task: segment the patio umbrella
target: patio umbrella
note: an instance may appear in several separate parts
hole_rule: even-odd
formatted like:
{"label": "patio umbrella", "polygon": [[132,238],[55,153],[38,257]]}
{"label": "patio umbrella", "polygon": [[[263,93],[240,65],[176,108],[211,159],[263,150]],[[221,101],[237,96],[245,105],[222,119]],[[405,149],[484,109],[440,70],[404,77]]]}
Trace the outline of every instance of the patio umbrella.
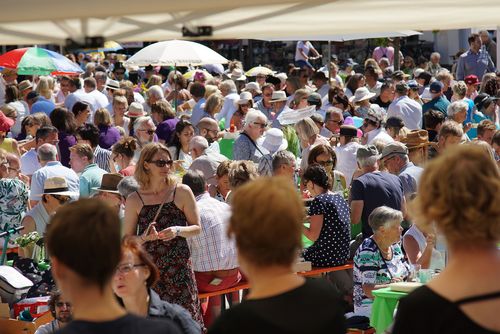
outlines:
{"label": "patio umbrella", "polygon": [[0,56],[0,66],[12,69],[16,69],[18,74],[25,75],[47,75],[51,74],[58,75],[82,73],[83,71],[79,66],[60,54],[56,52],[41,48],[33,47],[12,50]]}
{"label": "patio umbrella", "polygon": [[259,75],[273,75],[275,72],[268,68],[263,66],[258,66],[252,68],[245,73],[246,76],[250,76],[253,77]]}
{"label": "patio umbrella", "polygon": [[179,40],[171,40],[152,44],[140,50],[125,62],[125,65],[148,66],[146,65],[161,66],[198,66],[206,64],[223,64],[228,63],[228,60],[209,48],[201,44],[195,42]]}
{"label": "patio umbrella", "polygon": [[120,44],[114,41],[106,41],[104,44],[104,46],[100,48],[88,49],[83,49],[82,51],[86,53],[108,52],[114,52],[120,50],[124,49],[123,48]]}

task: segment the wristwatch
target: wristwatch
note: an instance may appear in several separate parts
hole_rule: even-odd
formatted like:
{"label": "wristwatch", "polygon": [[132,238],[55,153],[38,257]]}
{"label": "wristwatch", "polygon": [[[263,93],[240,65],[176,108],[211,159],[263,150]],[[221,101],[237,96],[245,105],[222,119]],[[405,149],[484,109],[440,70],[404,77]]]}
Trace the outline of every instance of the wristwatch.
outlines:
{"label": "wristwatch", "polygon": [[176,231],[176,237],[180,236],[181,229],[179,228],[181,227],[176,227],[175,233]]}

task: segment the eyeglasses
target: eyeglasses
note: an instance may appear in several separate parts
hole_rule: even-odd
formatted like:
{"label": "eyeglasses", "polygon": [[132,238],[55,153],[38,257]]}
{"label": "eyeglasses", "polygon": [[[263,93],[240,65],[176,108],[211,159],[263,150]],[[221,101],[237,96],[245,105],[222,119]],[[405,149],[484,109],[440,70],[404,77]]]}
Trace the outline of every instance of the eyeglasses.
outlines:
{"label": "eyeglasses", "polygon": [[117,273],[126,274],[130,273],[134,268],[142,267],[146,265],[144,264],[136,264],[126,263],[128,264],[124,264],[117,266],[116,271]]}
{"label": "eyeglasses", "polygon": [[261,130],[262,129],[266,128],[267,124],[265,123],[253,122],[254,125],[256,125],[260,126]]}
{"label": "eyeglasses", "polygon": [[343,120],[335,121],[337,120],[329,119],[328,122],[332,122],[335,123],[339,125],[343,125]]}
{"label": "eyeglasses", "polygon": [[66,203],[70,201],[71,199],[71,198],[67,196],[57,195],[52,195],[61,205]]}
{"label": "eyeglasses", "polygon": [[318,161],[316,162],[322,166],[326,166],[333,165],[335,161],[333,160],[329,160],[325,161]]}
{"label": "eyeglasses", "polygon": [[145,132],[149,135],[153,135],[154,134],[156,130],[150,129],[138,129],[137,131]]}
{"label": "eyeglasses", "polygon": [[72,306],[72,304],[68,302],[57,302],[55,305],[60,308],[64,307],[65,305],[66,307],[67,308],[71,308]]}
{"label": "eyeglasses", "polygon": [[12,171],[16,173],[17,174],[19,174],[21,171],[21,169],[19,169],[13,168],[9,166],[6,168],[10,171]]}
{"label": "eyeglasses", "polygon": [[152,160],[148,162],[154,164],[158,167],[161,168],[162,168],[166,166],[167,164],[170,168],[172,166],[174,161],[172,160],[165,160],[159,159],[161,160]]}

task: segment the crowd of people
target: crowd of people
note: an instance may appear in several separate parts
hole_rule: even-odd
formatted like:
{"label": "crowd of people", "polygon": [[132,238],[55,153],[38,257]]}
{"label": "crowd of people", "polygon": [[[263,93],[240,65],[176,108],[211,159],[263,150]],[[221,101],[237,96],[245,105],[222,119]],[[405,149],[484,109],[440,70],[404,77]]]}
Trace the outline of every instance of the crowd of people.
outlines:
{"label": "crowd of people", "polygon": [[[127,67],[117,60],[67,55],[85,70],[80,76],[19,76],[14,69],[2,69],[0,81],[0,231],[23,225],[22,234],[37,232],[46,242],[57,287],[50,300],[54,321],[39,330],[40,334],[62,329],[61,333],[120,332],[218,333],[251,332],[296,333],[345,333],[346,314],[369,318],[374,298],[373,291],[410,278],[417,267],[440,273],[437,278],[402,301],[392,333],[449,332],[450,321],[471,333],[500,331],[500,326],[493,315],[498,299],[500,268],[497,245],[500,240],[500,101],[500,77],[495,71],[483,34],[470,34],[468,51],[460,55],[454,72],[440,65],[438,52],[417,67],[402,56],[402,70],[394,70],[394,49],[389,45],[377,47],[363,65],[333,61],[317,71],[308,60],[321,57],[309,41],[297,43],[296,62],[285,71],[247,77],[239,60],[230,62],[227,69],[215,66],[194,70],[148,66],[144,68]],[[341,266],[353,260],[354,270],[329,273],[327,280],[306,280],[292,273],[294,264],[303,260],[315,267]],[[222,314],[220,297],[199,300],[199,294],[230,288],[246,280],[252,288],[239,306],[241,297],[235,292],[230,310]],[[454,311],[439,318],[439,310],[454,305]]]}

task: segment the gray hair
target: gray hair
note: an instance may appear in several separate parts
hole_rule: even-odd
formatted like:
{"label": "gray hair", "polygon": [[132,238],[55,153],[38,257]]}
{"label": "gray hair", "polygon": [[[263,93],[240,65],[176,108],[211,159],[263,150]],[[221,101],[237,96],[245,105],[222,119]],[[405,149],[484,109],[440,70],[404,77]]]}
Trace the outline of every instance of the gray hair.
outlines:
{"label": "gray hair", "polygon": [[245,122],[244,129],[248,129],[249,125],[258,120],[259,119],[263,119],[265,123],[266,121],[267,123],[267,119],[266,115],[259,110],[253,109],[252,109],[248,111],[245,117]]}
{"label": "gray hair", "polygon": [[159,99],[164,99],[164,94],[163,90],[160,86],[156,85],[152,85],[147,91],[147,96],[153,96]]}
{"label": "gray hair", "polygon": [[229,92],[237,92],[237,89],[235,84],[233,80],[224,80],[220,85],[220,90],[225,89]]}
{"label": "gray hair", "polygon": [[205,151],[209,146],[207,139],[201,136],[194,136],[190,141],[189,146],[192,148],[196,148]]}
{"label": "gray hair", "polygon": [[37,148],[37,154],[40,161],[46,161],[44,162],[52,161],[56,161],[57,159],[57,149],[54,145],[47,143],[44,144]]}
{"label": "gray hair", "polygon": [[375,166],[378,161],[378,156],[371,156],[369,157],[363,157],[357,158],[357,161],[359,165],[361,168],[366,167],[371,167]]}
{"label": "gray hair", "polygon": [[403,214],[399,211],[386,206],[382,206],[373,210],[371,214],[369,215],[368,220],[369,225],[372,229],[374,233],[382,227],[385,227],[396,224],[396,221],[399,225],[403,219]]}
{"label": "gray hair", "polygon": [[118,183],[117,188],[118,191],[122,197],[126,198],[132,193],[138,190],[139,189],[139,185],[135,178],[132,176],[128,176],[126,177],[125,177]]}
{"label": "gray hair", "polygon": [[145,123],[149,123],[154,126],[154,123],[151,117],[147,116],[141,116],[136,119],[133,126],[134,133],[136,134],[138,129]]}
{"label": "gray hair", "polygon": [[464,111],[467,112],[469,105],[468,103],[462,100],[458,100],[460,101],[455,101],[450,104],[447,108],[447,114],[450,119],[453,119],[454,116],[460,112]]}
{"label": "gray hair", "polygon": [[288,166],[292,165],[295,161],[295,156],[289,151],[285,150],[281,150],[281,151],[276,152],[274,156],[272,161],[272,165],[273,171],[274,171],[278,170],[281,165],[288,165]]}
{"label": "gray hair", "polygon": [[441,56],[439,52],[433,52],[430,56],[430,58],[434,57],[438,57],[441,58]]}
{"label": "gray hair", "polygon": [[325,117],[325,122],[326,122],[331,119],[331,115],[333,114],[337,114],[341,116],[342,116],[342,120],[343,118],[343,111],[340,109],[336,107],[329,107],[326,112]]}

